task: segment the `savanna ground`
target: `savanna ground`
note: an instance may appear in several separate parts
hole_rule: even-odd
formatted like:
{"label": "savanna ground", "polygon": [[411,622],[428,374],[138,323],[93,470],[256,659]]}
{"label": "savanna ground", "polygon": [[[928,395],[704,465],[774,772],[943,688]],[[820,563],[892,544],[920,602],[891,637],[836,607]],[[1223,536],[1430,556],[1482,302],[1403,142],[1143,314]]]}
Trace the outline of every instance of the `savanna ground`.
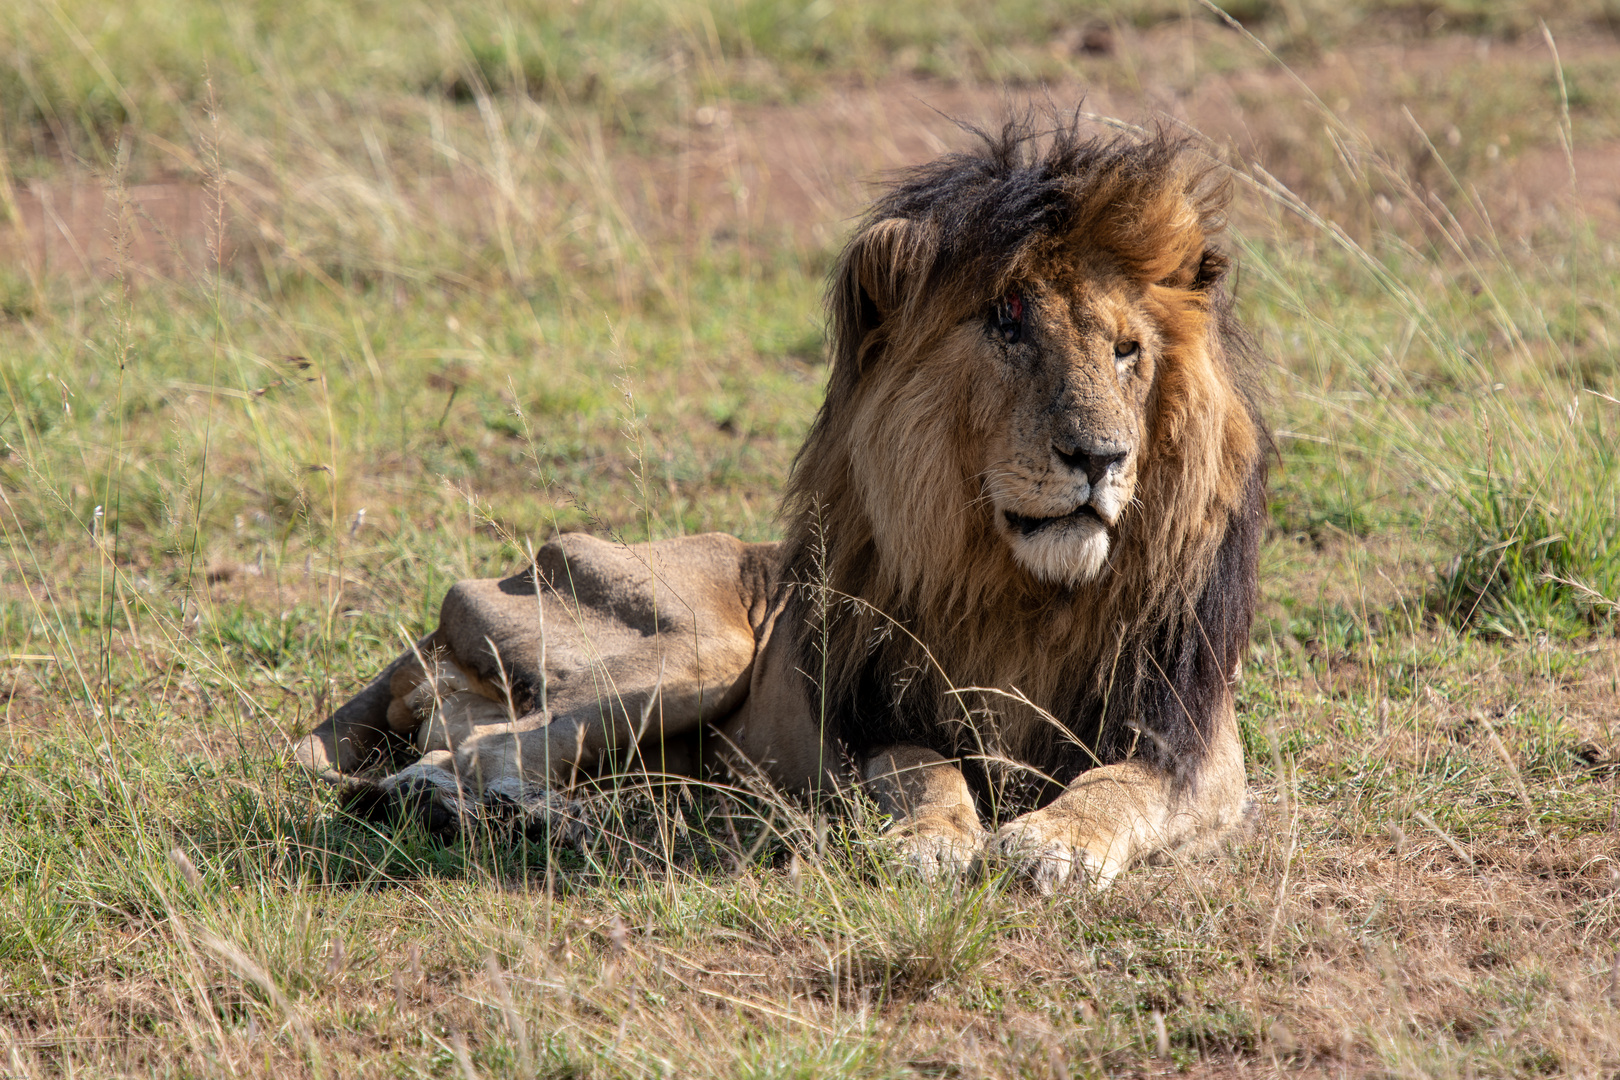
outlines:
{"label": "savanna ground", "polygon": [[[0,11],[0,756],[0,1072],[9,1075],[1067,1076],[1128,1073],[1610,1076],[1620,1069],[1620,652],[1614,635],[1620,584],[1620,11],[1611,0],[1241,0],[1230,26],[1199,5],[1163,0],[788,4],[775,0],[247,4],[23,0]],[[1089,112],[1199,129],[1236,172],[1240,308],[1269,355],[1278,450],[1253,657],[1239,691],[1257,813],[1221,859],[1134,869],[1107,892],[1040,899],[1000,879],[929,888],[902,876],[863,811],[830,819],[766,794],[622,786],[594,796],[609,828],[584,852],[476,833],[454,843],[353,822],[287,763],[287,744],[432,623],[448,582],[506,571],[558,529],[589,528],[628,540],[715,529],[769,539],[777,493],[823,383],[821,276],[876,177],[967,141],[947,116],[985,121],[1030,96],[1069,108],[1084,93]]]}

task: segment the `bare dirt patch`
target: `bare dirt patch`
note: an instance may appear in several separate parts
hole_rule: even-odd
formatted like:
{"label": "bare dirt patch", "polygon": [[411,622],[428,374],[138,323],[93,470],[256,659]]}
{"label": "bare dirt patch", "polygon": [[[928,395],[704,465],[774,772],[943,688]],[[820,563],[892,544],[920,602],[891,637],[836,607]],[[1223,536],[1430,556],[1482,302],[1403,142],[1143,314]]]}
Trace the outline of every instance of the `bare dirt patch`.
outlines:
{"label": "bare dirt patch", "polygon": [[105,184],[89,176],[53,182],[33,181],[15,193],[15,214],[8,227],[0,228],[0,259],[25,266],[39,276],[78,278],[118,275],[121,263],[126,270],[171,277],[209,262],[209,234],[216,213],[204,184],[172,179],[128,186],[120,197]]}
{"label": "bare dirt patch", "polygon": [[[1346,178],[1376,146],[1380,171],[1435,193],[1473,228],[1518,238],[1578,217],[1607,232],[1620,225],[1620,117],[1607,116],[1605,103],[1577,95],[1574,145],[1568,155],[1557,133],[1562,120],[1553,57],[1542,40],[1506,42],[1460,35],[1347,46],[1277,66],[1223,27],[1197,23],[1110,31],[1108,49],[1079,50],[1080,77],[1034,90],[907,76],[837,85],[810,100],[790,105],[705,106],[654,135],[651,152],[607,144],[607,172],[647,237],[729,244],[789,236],[807,250],[835,247],[883,176],[967,143],[960,122],[992,127],[1030,99],[1141,124],[1184,124],[1223,148],[1235,165],[1256,164],[1352,232],[1368,228],[1421,229],[1401,200],[1380,200],[1377,187],[1357,191]],[[128,213],[121,215],[105,184],[86,176],[28,185],[15,192],[15,214],[0,230],[0,255],[40,273],[79,277],[117,273],[121,234],[132,267],[168,276],[209,263],[213,199],[203,182],[166,178],[127,189]],[[1600,34],[1558,45],[1565,68],[1598,73],[1620,65],[1620,39]],[[463,178],[449,205],[431,197],[424,216],[477,213],[494,201]],[[1533,88],[1528,100],[1490,89],[1508,85]],[[1341,127],[1358,138],[1331,137],[1328,129]]]}

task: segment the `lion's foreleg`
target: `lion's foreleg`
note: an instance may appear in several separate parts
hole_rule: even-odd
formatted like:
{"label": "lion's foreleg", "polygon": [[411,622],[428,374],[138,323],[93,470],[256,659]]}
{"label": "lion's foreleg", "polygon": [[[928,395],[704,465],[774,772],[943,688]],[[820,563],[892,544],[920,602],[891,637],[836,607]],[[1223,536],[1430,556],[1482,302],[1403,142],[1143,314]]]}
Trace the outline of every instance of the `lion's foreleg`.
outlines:
{"label": "lion's foreleg", "polygon": [[862,774],[863,785],[882,811],[893,817],[892,833],[898,838],[908,862],[926,877],[960,874],[970,868],[988,835],[981,825],[972,792],[958,767],[938,753],[915,746],[899,745],[880,750],[868,759]]}
{"label": "lion's foreleg", "polygon": [[1235,718],[1229,706],[1212,735],[1210,744],[1192,775],[1178,778],[1153,765],[1136,760],[1092,769],[1082,774],[1048,806],[1017,818],[997,832],[986,849],[1011,860],[1047,894],[1074,877],[1103,888],[1132,863],[1162,852],[1211,845],[1242,818],[1247,799],[1245,774]]}

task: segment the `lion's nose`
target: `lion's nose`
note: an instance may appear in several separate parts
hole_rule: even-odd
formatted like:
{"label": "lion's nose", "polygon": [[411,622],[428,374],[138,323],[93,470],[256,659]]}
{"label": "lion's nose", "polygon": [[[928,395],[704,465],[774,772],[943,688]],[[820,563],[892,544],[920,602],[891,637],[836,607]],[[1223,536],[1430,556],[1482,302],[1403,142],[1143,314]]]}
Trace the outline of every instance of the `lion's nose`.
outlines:
{"label": "lion's nose", "polygon": [[1077,472],[1083,472],[1091,485],[1095,486],[1103,477],[1111,466],[1123,460],[1128,454],[1128,450],[1119,450],[1111,446],[1098,447],[1095,452],[1079,447],[1067,449],[1055,443],[1053,448],[1057,457],[1067,467]]}

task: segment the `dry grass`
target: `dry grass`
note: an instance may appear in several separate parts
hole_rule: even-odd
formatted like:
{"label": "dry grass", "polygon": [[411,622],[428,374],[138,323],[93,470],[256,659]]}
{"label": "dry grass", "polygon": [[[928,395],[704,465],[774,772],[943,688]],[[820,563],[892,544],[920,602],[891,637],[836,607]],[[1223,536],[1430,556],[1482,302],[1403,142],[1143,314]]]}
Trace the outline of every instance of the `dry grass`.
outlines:
{"label": "dry grass", "polygon": [[[1,15],[0,125],[0,697],[0,1071],[24,1075],[1064,1076],[1114,1074],[1611,1075],[1620,1065],[1620,650],[1613,635],[1618,347],[1613,163],[1620,159],[1611,7],[1276,1],[1238,11],[1267,49],[1182,4],[1117,3],[1093,24],[1049,5],[794,9],[758,2],[522,9],[471,1],[395,14],[325,2],[248,22],[179,4],[150,26],[85,0],[14,6]],[[1281,436],[1254,658],[1240,692],[1257,814],[1221,860],[1132,870],[1108,893],[1041,900],[998,880],[931,889],[903,877],[860,811],[830,820],[768,795],[625,787],[592,794],[610,828],[584,853],[478,834],[456,845],[346,820],[284,762],[284,747],[432,620],[450,580],[502,571],[557,528],[589,527],[631,538],[722,528],[755,539],[775,535],[775,494],[820,393],[819,279],[873,176],[959,143],[947,114],[994,118],[1011,84],[1133,119],[1159,108],[1213,136],[1248,180],[1239,222],[1244,312],[1278,362],[1272,418]],[[1475,590],[1465,612],[1444,600],[1453,558],[1472,553]],[[1589,592],[1547,583],[1547,565]]]}

